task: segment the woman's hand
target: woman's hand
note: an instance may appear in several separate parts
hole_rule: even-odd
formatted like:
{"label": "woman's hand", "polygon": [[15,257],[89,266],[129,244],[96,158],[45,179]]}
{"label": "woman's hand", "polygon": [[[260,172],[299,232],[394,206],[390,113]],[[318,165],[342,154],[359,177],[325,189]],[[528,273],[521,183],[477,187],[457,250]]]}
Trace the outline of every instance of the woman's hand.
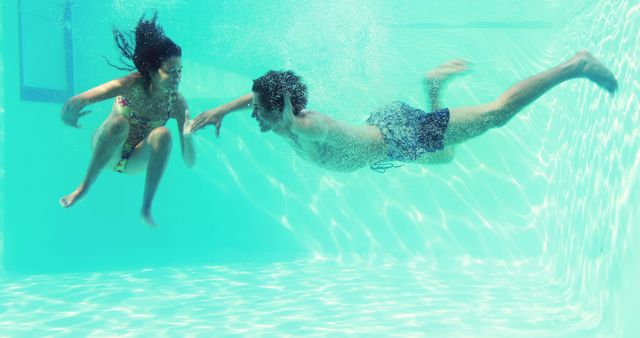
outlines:
{"label": "woman's hand", "polygon": [[184,112],[183,122],[180,118],[177,119],[178,124],[182,122],[181,132],[180,138],[181,142],[182,157],[185,163],[189,167],[193,167],[196,160],[196,156],[193,144],[193,137],[192,139],[193,131],[193,120],[190,119],[190,114],[188,108]]}
{"label": "woman's hand", "polygon": [[226,114],[220,110],[216,108],[209,110],[202,113],[192,120],[189,126],[189,129],[184,129],[189,131],[190,133],[194,133],[199,130],[209,125],[214,125],[216,128],[216,137],[219,137],[221,125],[223,119]]}
{"label": "woman's hand", "polygon": [[61,114],[61,119],[66,125],[78,128],[82,127],[78,123],[79,118],[91,112],[92,111],[81,111],[85,106],[84,100],[76,96],[74,96],[66,101],[62,109]]}
{"label": "woman's hand", "polygon": [[188,110],[186,110],[185,113],[183,128],[183,135],[186,136],[191,136],[193,133],[193,121],[195,120],[190,119],[190,114]]}

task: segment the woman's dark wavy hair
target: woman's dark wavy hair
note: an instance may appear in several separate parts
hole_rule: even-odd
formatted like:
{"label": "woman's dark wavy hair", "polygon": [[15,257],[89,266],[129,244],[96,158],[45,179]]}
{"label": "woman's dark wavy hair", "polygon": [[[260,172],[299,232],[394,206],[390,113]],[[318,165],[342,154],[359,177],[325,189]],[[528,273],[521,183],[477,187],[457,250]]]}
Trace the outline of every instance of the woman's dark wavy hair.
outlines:
{"label": "woman's dark wavy hair", "polygon": [[[149,20],[145,19],[146,14],[140,18],[134,31],[124,33],[113,27],[113,33],[116,45],[123,55],[119,59],[122,66],[115,65],[107,60],[108,64],[117,69],[131,71],[137,69],[143,77],[145,87],[148,91],[151,79],[151,73],[157,71],[161,66],[164,61],[172,57],[181,57],[182,53],[181,48],[169,38],[165,35],[161,26],[157,24],[157,18],[158,14],[155,10],[153,17]],[[135,37],[135,45],[132,47],[131,38],[132,33]],[[133,66],[127,61],[133,61]]]}
{"label": "woman's dark wavy hair", "polygon": [[294,115],[298,115],[300,111],[306,107],[307,101],[307,86],[302,82],[300,77],[296,75],[291,71],[269,71],[264,75],[253,81],[252,91],[259,94],[263,104],[268,111],[282,111],[284,104],[284,93],[287,92],[290,94]]}

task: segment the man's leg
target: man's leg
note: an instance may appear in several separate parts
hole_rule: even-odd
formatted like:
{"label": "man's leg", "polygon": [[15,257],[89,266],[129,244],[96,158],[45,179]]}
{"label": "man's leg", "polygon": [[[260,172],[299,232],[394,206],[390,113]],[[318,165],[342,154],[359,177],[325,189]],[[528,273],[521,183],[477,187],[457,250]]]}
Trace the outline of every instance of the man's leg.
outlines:
{"label": "man's leg", "polygon": [[61,198],[59,202],[62,207],[70,207],[81,198],[84,196],[103,168],[114,155],[117,150],[121,148],[127,137],[129,128],[127,120],[119,115],[111,115],[98,130],[94,139],[94,151],[85,177],[79,186],[71,193]]}
{"label": "man's leg", "polygon": [[565,81],[576,78],[586,78],[592,81],[605,90],[612,94],[617,90],[618,84],[613,74],[590,54],[582,50],[569,60],[551,69],[524,80],[514,85],[501,95],[493,102],[482,105],[450,109],[450,120],[445,136],[445,146],[457,144],[478,136],[490,129],[502,126],[506,123],[518,112],[552,88]]}
{"label": "man's leg", "polygon": [[467,63],[463,60],[457,59],[445,63],[429,71],[425,75],[425,88],[431,104],[431,112],[441,108],[440,101],[440,92],[448,81],[455,76],[467,70]]}
{"label": "man's leg", "polygon": [[[455,76],[467,70],[467,65],[465,61],[460,59],[447,62],[431,70],[426,73],[424,82],[426,91],[430,102],[431,111],[435,111],[442,108],[440,100],[441,95],[441,91],[449,80]],[[450,163],[453,159],[455,152],[454,146],[446,146],[443,150],[436,152],[423,154],[416,162],[426,165],[441,164]]]}

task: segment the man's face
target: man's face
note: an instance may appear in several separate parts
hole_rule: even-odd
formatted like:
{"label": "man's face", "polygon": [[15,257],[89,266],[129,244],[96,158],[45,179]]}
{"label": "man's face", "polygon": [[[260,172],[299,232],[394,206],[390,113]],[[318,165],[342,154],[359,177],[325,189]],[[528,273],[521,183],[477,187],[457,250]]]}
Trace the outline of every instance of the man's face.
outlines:
{"label": "man's face", "polygon": [[274,129],[274,128],[281,120],[281,112],[277,111],[268,111],[262,102],[258,93],[253,92],[252,107],[253,105],[252,117],[258,121],[260,128],[262,132],[266,132]]}

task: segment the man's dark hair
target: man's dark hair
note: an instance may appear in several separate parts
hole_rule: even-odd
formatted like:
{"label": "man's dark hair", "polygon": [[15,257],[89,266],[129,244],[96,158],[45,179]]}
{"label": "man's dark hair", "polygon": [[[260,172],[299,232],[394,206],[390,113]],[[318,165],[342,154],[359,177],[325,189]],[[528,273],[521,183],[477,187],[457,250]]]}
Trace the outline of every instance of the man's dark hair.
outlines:
{"label": "man's dark hair", "polygon": [[264,75],[253,81],[252,91],[258,93],[263,104],[268,111],[282,111],[284,104],[284,93],[287,92],[290,94],[294,115],[298,115],[300,111],[306,107],[307,101],[307,86],[302,82],[300,77],[295,75],[292,71],[269,71]]}
{"label": "man's dark hair", "polygon": [[[151,73],[157,71],[161,66],[164,61],[172,57],[181,57],[182,53],[181,48],[169,38],[165,35],[161,26],[157,24],[157,10],[150,20],[146,20],[144,14],[139,20],[135,30],[130,32],[135,36],[135,45],[132,47],[130,34],[126,34],[114,28],[113,33],[116,44],[122,55],[119,59],[124,66],[117,66],[106,60],[110,65],[118,69],[131,71],[137,69],[143,77],[145,86],[148,91],[151,79]],[[133,62],[135,68],[128,63],[126,59]]]}

